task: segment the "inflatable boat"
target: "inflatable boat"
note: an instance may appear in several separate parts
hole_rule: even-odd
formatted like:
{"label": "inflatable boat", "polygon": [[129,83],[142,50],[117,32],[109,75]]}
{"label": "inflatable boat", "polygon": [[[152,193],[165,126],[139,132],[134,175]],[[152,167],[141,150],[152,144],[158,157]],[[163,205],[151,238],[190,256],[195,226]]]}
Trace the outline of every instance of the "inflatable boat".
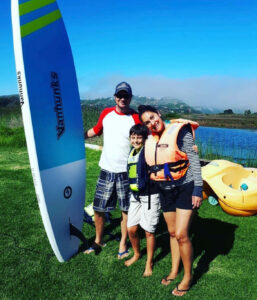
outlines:
{"label": "inflatable boat", "polygon": [[251,216],[257,214],[257,168],[245,168],[239,164],[224,160],[214,160],[202,168],[202,176],[204,181],[203,198],[207,198],[210,196],[216,197],[220,205],[225,212],[231,215],[240,216]]}

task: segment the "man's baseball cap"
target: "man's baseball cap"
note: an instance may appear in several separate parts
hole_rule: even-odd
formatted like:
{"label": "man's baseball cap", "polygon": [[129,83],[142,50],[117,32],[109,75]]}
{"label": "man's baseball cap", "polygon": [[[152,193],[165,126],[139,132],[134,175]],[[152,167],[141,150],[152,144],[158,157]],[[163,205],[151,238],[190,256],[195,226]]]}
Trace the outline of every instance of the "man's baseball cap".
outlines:
{"label": "man's baseball cap", "polygon": [[129,96],[132,96],[132,90],[130,85],[126,82],[123,82],[119,83],[116,87],[114,96],[115,94],[116,96],[118,92],[123,91],[127,92]]}

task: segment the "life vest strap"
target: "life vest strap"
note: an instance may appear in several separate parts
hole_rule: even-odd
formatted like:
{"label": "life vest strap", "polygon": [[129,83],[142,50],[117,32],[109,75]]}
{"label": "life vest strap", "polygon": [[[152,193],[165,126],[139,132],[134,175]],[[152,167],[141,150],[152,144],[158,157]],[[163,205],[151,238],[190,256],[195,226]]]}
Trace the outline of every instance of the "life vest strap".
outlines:
{"label": "life vest strap", "polygon": [[[176,162],[173,162],[167,163],[170,171],[174,173],[175,173],[184,169],[188,167],[189,163],[189,161],[187,160],[180,160]],[[156,173],[164,169],[164,165],[166,164],[157,164],[159,165],[154,165],[149,167],[150,173]],[[173,168],[177,166],[181,166],[176,168]]]}

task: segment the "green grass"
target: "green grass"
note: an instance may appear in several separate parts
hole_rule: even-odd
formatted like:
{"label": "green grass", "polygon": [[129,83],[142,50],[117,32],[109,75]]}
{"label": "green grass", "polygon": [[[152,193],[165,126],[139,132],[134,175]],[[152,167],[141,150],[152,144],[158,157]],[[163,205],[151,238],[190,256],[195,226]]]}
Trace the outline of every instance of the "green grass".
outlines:
{"label": "green grass", "polygon": [[200,126],[218,127],[229,128],[235,128],[256,129],[257,127],[257,114],[244,115],[242,114],[225,114],[221,113],[223,114],[189,114],[181,115],[182,118],[184,118],[196,121],[200,124]]}
{"label": "green grass", "polygon": [[13,128],[22,127],[23,125],[22,120],[21,111],[20,107],[0,107],[0,126],[8,127]]}
{"label": "green grass", "polygon": [[13,147],[17,148],[24,147],[26,144],[25,138],[24,131],[23,127],[13,128],[2,126],[0,126],[0,146],[9,147],[13,148]]}
{"label": "green grass", "polygon": [[[162,217],[157,234],[157,241],[153,276],[149,278],[142,278],[146,256],[146,242],[143,236],[141,247],[143,255],[141,260],[129,268],[125,268],[122,261],[117,260],[118,243],[106,236],[107,245],[99,255],[86,255],[80,253],[66,263],[59,263],[53,254],[46,236],[41,219],[34,190],[26,147],[13,147],[11,152],[10,147],[0,146],[0,207],[1,211],[0,220],[0,267],[1,271],[0,282],[0,299],[131,299],[169,299],[174,283],[168,287],[160,286],[160,279],[169,273],[170,265],[169,240],[165,224]],[[257,217],[235,217],[225,214],[219,206],[211,206],[206,200],[193,221],[191,236],[195,251],[193,268],[197,283],[183,299],[257,299],[256,264],[256,239]],[[99,171],[98,163],[100,152],[87,149],[87,204],[93,200],[95,186]],[[84,223],[83,231],[90,243],[94,238],[94,228]],[[120,233],[119,224],[114,222],[113,233]],[[183,275],[181,271],[177,280],[181,279]]]}

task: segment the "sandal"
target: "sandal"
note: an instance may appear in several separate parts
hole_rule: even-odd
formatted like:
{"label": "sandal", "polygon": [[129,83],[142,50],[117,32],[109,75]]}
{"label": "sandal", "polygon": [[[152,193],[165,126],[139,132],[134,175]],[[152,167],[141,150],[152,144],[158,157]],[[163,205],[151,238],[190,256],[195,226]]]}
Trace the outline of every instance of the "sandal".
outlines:
{"label": "sandal", "polygon": [[123,252],[118,252],[118,258],[119,260],[125,258],[129,256],[129,250],[128,249]]}
{"label": "sandal", "polygon": [[[176,287],[172,292],[172,295],[177,296],[183,296],[190,290],[191,286],[187,289],[180,289],[178,288],[179,282],[178,284],[177,282]],[[181,293],[183,294],[176,294],[176,292]]]}
{"label": "sandal", "polygon": [[100,253],[103,250],[101,249],[107,245],[105,244],[101,245],[94,242],[88,249],[84,251],[84,255],[85,254],[95,253],[96,255]]}
{"label": "sandal", "polygon": [[[163,278],[162,277],[160,284],[166,286],[168,286],[173,280],[174,282],[174,278],[168,278],[168,276],[167,276]],[[162,282],[165,281],[166,283],[166,284]]]}

